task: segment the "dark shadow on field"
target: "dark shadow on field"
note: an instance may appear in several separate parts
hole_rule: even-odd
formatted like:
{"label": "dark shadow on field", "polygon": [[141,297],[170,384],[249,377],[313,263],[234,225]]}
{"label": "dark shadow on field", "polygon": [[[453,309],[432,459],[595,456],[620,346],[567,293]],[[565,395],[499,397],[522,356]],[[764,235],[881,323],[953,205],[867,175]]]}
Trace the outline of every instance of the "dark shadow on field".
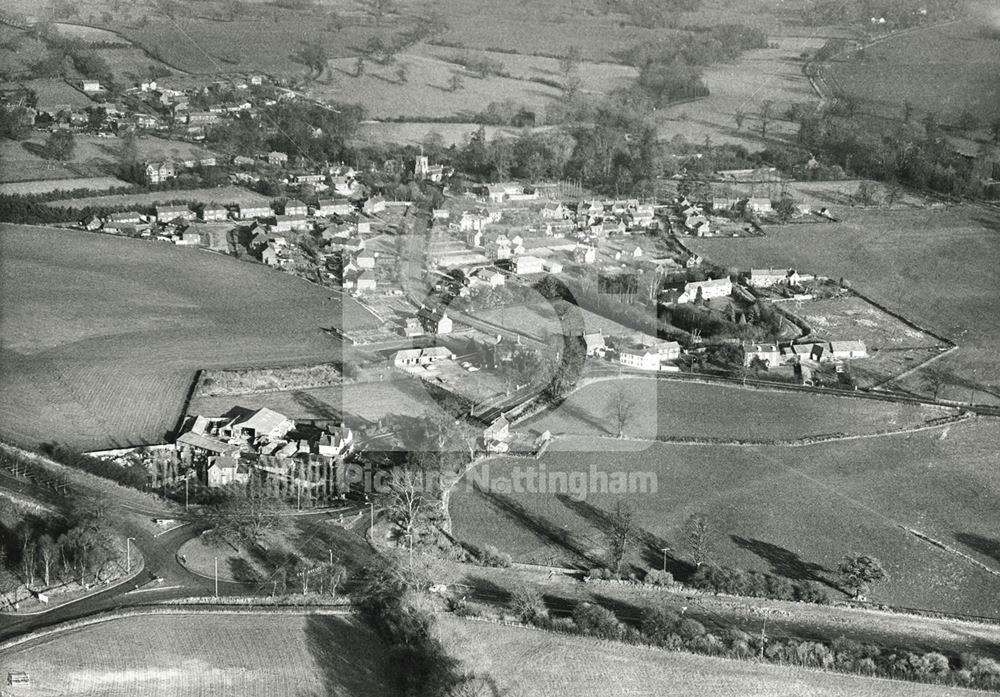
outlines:
{"label": "dark shadow on field", "polygon": [[741,548],[752,552],[766,561],[771,565],[772,572],[793,580],[805,580],[819,582],[835,590],[841,590],[838,586],[826,578],[823,574],[829,573],[829,569],[821,565],[805,561],[797,554],[780,546],[758,540],[749,540],[736,535],[730,535],[731,540]]}
{"label": "dark shadow on field", "polygon": [[47,150],[44,145],[35,143],[28,141],[26,141],[21,143],[22,148],[29,153],[37,157],[45,159],[49,159]]}
{"label": "dark shadow on field", "polygon": [[256,585],[260,584],[262,580],[255,568],[245,559],[237,557],[228,559],[231,575],[237,582]]}
{"label": "dark shadow on field", "polygon": [[570,532],[561,528],[546,518],[530,511],[510,496],[487,491],[476,485],[475,490],[486,502],[536,536],[542,542],[560,547],[571,553],[577,559],[568,561],[575,564],[577,568],[582,568],[582,562],[591,566],[601,565],[603,561],[592,558]]}
{"label": "dark shadow on field", "polygon": [[[666,570],[672,574],[676,580],[684,581],[695,571],[695,567],[674,555],[673,546],[667,540],[636,525],[633,520],[633,538],[630,544],[636,549],[645,566],[640,568],[631,563],[622,573],[636,572],[641,578],[644,572],[650,569],[664,569],[664,558],[663,549],[668,548],[666,559]],[[585,501],[578,501],[568,496],[559,494],[556,498],[565,506],[595,527],[610,541],[614,525],[614,517],[612,513],[600,509]],[[632,555],[627,554],[626,558]]]}
{"label": "dark shadow on field", "polygon": [[557,408],[552,413],[560,413],[580,421],[593,428],[598,432],[608,435],[618,435],[608,426],[609,422],[596,417],[585,409],[574,405],[567,399],[559,404]]}
{"label": "dark shadow on field", "polygon": [[306,391],[302,390],[296,390],[290,394],[294,402],[306,410],[310,418],[317,419],[325,419],[333,421],[337,421],[341,419],[343,412],[343,408],[339,409],[330,403],[320,399]]}
{"label": "dark shadow on field", "polygon": [[338,695],[397,694],[388,683],[391,679],[390,665],[386,658],[387,653],[385,648],[375,635],[368,630],[344,619],[326,616],[310,615],[305,620],[304,634],[307,648],[315,663],[315,667],[325,686],[324,695]]}
{"label": "dark shadow on field", "polygon": [[971,533],[956,533],[955,538],[958,542],[1000,563],[1000,540],[994,539]]}
{"label": "dark shadow on field", "polygon": [[302,556],[322,562],[328,562],[331,554],[335,563],[342,565],[352,574],[371,562],[376,554],[361,535],[335,524],[325,516],[309,516],[298,519],[295,523],[297,531],[294,541],[295,547]]}
{"label": "dark shadow on field", "polygon": [[511,593],[508,589],[503,587],[484,577],[472,575],[467,575],[461,580],[469,588],[460,588],[458,594],[460,597],[466,593],[478,600],[490,603],[508,603],[511,598]]}

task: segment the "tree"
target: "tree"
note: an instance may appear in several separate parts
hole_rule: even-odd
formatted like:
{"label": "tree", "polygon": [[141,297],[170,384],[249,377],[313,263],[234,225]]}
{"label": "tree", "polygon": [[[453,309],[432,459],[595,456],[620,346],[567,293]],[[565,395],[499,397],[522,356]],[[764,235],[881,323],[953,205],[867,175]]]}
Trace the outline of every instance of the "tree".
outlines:
{"label": "tree", "polygon": [[355,63],[355,77],[360,77],[364,74],[365,70],[365,62],[363,56],[357,56]]}
{"label": "tree", "polygon": [[996,144],[1000,144],[1000,118],[995,118],[990,124],[989,130],[993,141]]}
{"label": "tree", "polygon": [[41,563],[45,587],[51,586],[51,572],[54,563],[59,553],[58,547],[50,535],[42,534],[37,541],[37,551],[39,559]]}
{"label": "tree", "polygon": [[912,118],[914,110],[914,106],[909,100],[905,100],[903,106],[903,123],[908,124]]}
{"label": "tree", "polygon": [[878,559],[865,555],[846,557],[838,567],[842,577],[842,584],[856,597],[866,594],[873,585],[887,580],[888,576],[881,563]]}
{"label": "tree", "polygon": [[454,72],[451,76],[448,84],[450,91],[454,92],[457,91],[463,87],[464,83],[463,79],[460,73]]}
{"label": "tree", "polygon": [[773,209],[778,218],[782,222],[786,222],[791,219],[797,210],[796,205],[793,198],[787,194],[782,196],[774,205]]}
{"label": "tree", "polygon": [[742,109],[738,109],[734,115],[734,120],[737,126],[737,130],[741,130],[744,123],[746,117],[746,113]]}
{"label": "tree", "polygon": [[710,530],[707,516],[702,513],[695,513],[688,518],[685,524],[685,533],[692,558],[698,567],[707,562],[710,553],[709,546],[709,534]]}
{"label": "tree", "polygon": [[396,75],[398,80],[402,85],[408,81],[408,68],[405,63],[401,63],[397,66]]}
{"label": "tree", "polygon": [[304,46],[299,53],[300,60],[311,70],[316,71],[317,77],[322,74],[326,67],[328,59],[328,54],[325,46],[319,39],[308,43]]}
{"label": "tree", "polygon": [[615,512],[611,518],[609,531],[611,560],[615,570],[615,574],[620,577],[622,564],[629,544],[633,537],[634,513],[629,505],[623,501],[619,501],[616,506]]}
{"label": "tree", "polygon": [[568,77],[572,73],[578,70],[581,59],[581,53],[580,48],[574,45],[568,51],[559,61],[559,67],[560,71],[564,77]]}
{"label": "tree", "polygon": [[930,365],[922,370],[922,380],[927,389],[931,391],[933,395],[933,399],[937,400],[941,390],[949,380],[950,376],[947,371],[936,365]]}
{"label": "tree", "polygon": [[207,515],[213,527],[207,535],[217,543],[225,542],[235,545],[249,546],[259,544],[264,535],[270,531],[280,529],[284,523],[284,518],[280,515],[287,507],[266,490],[262,478],[254,477],[245,485],[232,485],[226,488],[220,501],[212,506]]}
{"label": "tree", "polygon": [[624,439],[626,428],[631,420],[635,409],[635,402],[629,394],[622,379],[618,379],[616,388],[610,396],[609,407],[609,414],[616,428],[618,439]]}
{"label": "tree", "polygon": [[22,576],[27,586],[33,586],[35,581],[35,573],[37,569],[37,555],[38,551],[37,544],[32,534],[30,527],[25,527],[21,533],[21,568]]}
{"label": "tree", "polygon": [[764,100],[761,104],[759,115],[761,126],[761,137],[765,138],[767,134],[767,129],[773,113],[773,102],[770,100]]}
{"label": "tree", "polygon": [[75,148],[75,137],[71,131],[59,129],[50,134],[46,141],[45,148],[46,155],[53,159],[64,161],[72,159]]}
{"label": "tree", "polygon": [[548,612],[541,594],[537,589],[531,586],[520,586],[511,593],[511,606],[514,613],[521,622],[530,624],[535,623],[548,617]]}
{"label": "tree", "polygon": [[429,502],[425,496],[426,478],[426,472],[410,463],[393,471],[389,484],[389,491],[385,501],[390,519],[403,533],[411,544],[415,529]]}

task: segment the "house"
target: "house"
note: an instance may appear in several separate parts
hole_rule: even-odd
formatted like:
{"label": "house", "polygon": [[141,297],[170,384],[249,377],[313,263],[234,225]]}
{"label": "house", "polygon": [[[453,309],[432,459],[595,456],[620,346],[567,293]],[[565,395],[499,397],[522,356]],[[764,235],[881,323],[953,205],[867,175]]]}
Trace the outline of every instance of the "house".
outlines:
{"label": "house", "polygon": [[178,218],[182,218],[185,220],[190,220],[194,218],[194,213],[185,206],[155,206],[155,211],[156,221],[160,223],[164,223],[172,221]]}
{"label": "house", "polygon": [[345,199],[326,198],[318,200],[318,204],[316,209],[316,213],[322,215],[339,215],[343,216],[348,215],[354,211],[354,207],[349,200]]}
{"label": "house", "polygon": [[586,356],[598,356],[603,355],[606,349],[606,341],[601,331],[596,333],[584,334],[583,337],[585,344]]}
{"label": "house", "polygon": [[629,367],[646,370],[657,370],[660,368],[661,358],[657,352],[646,348],[626,348],[619,351],[619,362],[623,365]]}
{"label": "house", "polygon": [[516,258],[513,265],[515,274],[521,275],[537,273],[542,273],[544,270],[544,263],[541,258],[529,255],[524,255]]}
{"label": "house", "polygon": [[374,253],[370,251],[363,251],[355,257],[355,261],[359,269],[374,269],[376,265],[376,258]]}
{"label": "house", "polygon": [[654,205],[648,204],[644,205],[638,205],[632,212],[631,216],[633,224],[643,227],[649,227],[656,221]]}
{"label": "house", "polygon": [[280,258],[274,246],[268,245],[261,251],[261,261],[268,266],[280,266]]}
{"label": "house", "polygon": [[420,358],[422,353],[422,349],[413,348],[415,349],[405,349],[397,351],[393,358],[393,366],[400,368],[414,367],[420,365]]}
{"label": "house", "polygon": [[545,271],[551,274],[559,274],[563,272],[563,265],[560,261],[553,259],[543,260],[543,267]]}
{"label": "house", "polygon": [[201,219],[205,221],[223,221],[227,220],[229,213],[228,208],[219,204],[212,203],[205,205],[201,212]]}
{"label": "house", "polygon": [[89,92],[93,93],[102,91],[102,87],[99,81],[95,80],[85,79],[80,82],[80,89],[84,92]]}
{"label": "house", "polygon": [[176,176],[176,170],[173,162],[147,162],[144,167],[144,179],[147,184],[160,184],[172,179]]}
{"label": "house", "polygon": [[386,207],[386,200],[381,196],[375,196],[366,200],[363,205],[362,209],[365,214],[371,216],[385,211]]}
{"label": "house", "polygon": [[717,212],[722,212],[734,210],[737,206],[740,199],[724,197],[717,197],[712,199],[712,209]]}
{"label": "house", "polygon": [[101,219],[95,215],[90,215],[81,221],[80,226],[83,229],[89,231],[94,231],[100,229],[102,225]]}
{"label": "house", "polygon": [[175,240],[175,244],[186,246],[200,246],[204,243],[200,232],[194,231],[186,231],[181,234],[179,238]]}
{"label": "house", "polygon": [[354,446],[354,435],[351,428],[344,426],[339,426],[326,429],[320,436],[316,442],[318,454],[324,457],[338,457],[349,451]]}
{"label": "house", "polygon": [[491,242],[486,245],[487,256],[493,260],[499,260],[510,259],[513,255],[513,251],[510,240],[505,235],[500,234]]}
{"label": "house", "polygon": [[201,126],[214,124],[219,121],[219,114],[209,111],[195,111],[187,113],[187,124]]}
{"label": "house", "polygon": [[829,360],[828,352],[825,351],[825,345],[820,343],[807,343],[805,344],[792,344],[782,349],[782,362],[787,364],[818,363],[824,360],[824,353],[827,353],[826,360]]}
{"label": "house", "polygon": [[746,203],[746,209],[755,213],[770,213],[773,209],[770,199],[761,197],[750,197]]}
{"label": "house", "polygon": [[576,263],[581,264],[591,264],[595,262],[596,258],[596,251],[595,247],[587,245],[580,245],[575,248],[573,253]]}
{"label": "house", "polygon": [[306,216],[308,213],[308,206],[303,202],[296,199],[290,199],[286,201],[284,208],[284,214],[287,216]]}
{"label": "house", "polygon": [[233,455],[222,455],[209,458],[210,463],[205,472],[207,487],[216,488],[228,486],[232,484],[244,484],[250,480],[250,466]]}
{"label": "house", "polygon": [[491,287],[497,287],[505,285],[505,278],[504,274],[494,268],[484,268],[476,272],[473,278],[474,282],[482,283]]}
{"label": "house", "polygon": [[855,340],[849,341],[833,341],[829,342],[830,353],[829,358],[833,360],[843,360],[869,357],[865,344],[861,341]]}
{"label": "house", "polygon": [[405,320],[403,331],[404,336],[410,338],[423,335],[424,331],[423,326],[417,317],[410,317]]}
{"label": "house", "polygon": [[642,247],[637,245],[634,249],[631,250],[630,254],[633,258],[637,259],[642,257],[643,253]]}
{"label": "house", "polygon": [[569,217],[570,213],[569,209],[561,203],[553,202],[545,204],[540,212],[542,218],[553,220],[561,220]]}
{"label": "house", "polygon": [[278,215],[274,216],[275,223],[274,230],[281,232],[286,232],[308,230],[312,224],[309,218],[303,214],[286,215]]}
{"label": "house", "polygon": [[273,216],[273,212],[269,204],[258,203],[260,204],[239,204],[238,213],[240,218],[248,219],[251,218],[268,218]]}
{"label": "house", "polygon": [[447,315],[447,313],[439,308],[431,308],[424,306],[418,312],[418,317],[426,333],[433,334],[448,334],[452,332],[453,328],[453,322]]}
{"label": "house", "polygon": [[679,343],[675,341],[657,343],[651,348],[660,356],[661,360],[675,360],[679,358],[681,354],[681,347]]}
{"label": "house", "polygon": [[397,352],[393,358],[393,365],[397,367],[411,367],[426,366],[444,360],[454,360],[456,355],[447,348],[441,345],[422,349],[404,349]]}
{"label": "house", "polygon": [[711,236],[711,228],[708,219],[701,215],[693,215],[686,218],[684,224],[691,234],[700,237]]}
{"label": "house", "polygon": [[683,304],[693,302],[698,298],[699,290],[703,300],[708,300],[719,297],[727,297],[732,294],[733,288],[732,283],[728,277],[725,277],[720,279],[697,282],[692,282],[685,284],[684,290],[675,302],[678,304]]}
{"label": "house", "polygon": [[494,442],[507,440],[510,436],[510,421],[501,413],[498,417],[491,422],[483,431],[483,441],[488,444]]}
{"label": "house", "polygon": [[743,343],[744,357],[743,366],[750,366],[754,361],[758,359],[766,364],[769,368],[781,364],[781,352],[776,344]]}
{"label": "house", "polygon": [[463,211],[459,220],[459,230],[463,232],[476,231],[483,231],[487,222],[489,222],[489,217],[479,213],[467,211]]}
{"label": "house", "polygon": [[113,213],[108,216],[105,221],[107,225],[118,226],[132,224],[137,224],[143,221],[143,215],[136,211],[125,211],[123,212]]}
{"label": "house", "polygon": [[271,151],[268,155],[267,159],[269,164],[282,167],[287,166],[288,160],[288,155],[282,152],[276,151]]}
{"label": "house", "polygon": [[310,185],[324,184],[326,179],[326,175],[314,173],[310,173],[308,174],[294,174],[290,176],[290,180],[294,183],[301,185],[302,184],[312,184]]}
{"label": "house", "polygon": [[355,286],[358,291],[374,291],[377,285],[375,276],[371,269],[360,273],[355,280]]}
{"label": "house", "polygon": [[474,230],[468,232],[466,236],[466,244],[470,247],[474,248],[482,246],[482,242],[483,234],[481,230]]}

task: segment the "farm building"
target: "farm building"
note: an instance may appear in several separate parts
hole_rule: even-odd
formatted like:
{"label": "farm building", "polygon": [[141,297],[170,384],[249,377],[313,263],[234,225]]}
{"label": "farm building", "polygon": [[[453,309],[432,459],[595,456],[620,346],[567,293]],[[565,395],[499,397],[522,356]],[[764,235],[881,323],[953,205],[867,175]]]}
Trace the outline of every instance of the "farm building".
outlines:
{"label": "farm building", "polygon": [[833,341],[829,342],[829,347],[830,351],[829,358],[832,360],[843,360],[859,358],[866,358],[868,355],[866,347],[863,341],[851,340],[849,341]]}
{"label": "farm building", "polygon": [[519,275],[524,275],[528,274],[541,273],[544,271],[544,263],[541,258],[529,255],[525,255],[516,258],[514,261],[514,272]]}
{"label": "farm building", "polygon": [[729,277],[712,280],[712,279],[699,282],[692,282],[685,284],[684,291],[676,300],[677,304],[683,304],[693,302],[697,299],[699,293],[704,300],[721,297],[729,297],[734,289]]}
{"label": "farm building", "polygon": [[761,268],[759,269],[751,269],[749,280],[749,286],[757,288],[764,288],[782,284],[797,285],[799,280],[798,274],[794,270],[782,269],[771,269]]}
{"label": "farm building", "polygon": [[656,351],[644,347],[640,348],[628,348],[620,350],[619,355],[619,362],[623,365],[629,367],[646,370],[659,370],[661,362],[661,356]]}

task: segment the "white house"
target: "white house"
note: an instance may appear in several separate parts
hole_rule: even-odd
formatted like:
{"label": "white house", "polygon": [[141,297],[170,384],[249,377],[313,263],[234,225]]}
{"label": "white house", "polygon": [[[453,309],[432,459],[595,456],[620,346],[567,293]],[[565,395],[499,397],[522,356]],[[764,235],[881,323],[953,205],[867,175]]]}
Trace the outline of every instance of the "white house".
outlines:
{"label": "white house", "polygon": [[830,353],[829,358],[833,360],[842,360],[860,358],[866,358],[868,354],[865,344],[861,341],[853,340],[848,341],[833,341],[829,342]]}
{"label": "white house", "polygon": [[591,264],[595,262],[596,258],[596,248],[588,245],[582,245],[574,248],[574,260],[579,264]]}
{"label": "white house", "polygon": [[684,292],[677,299],[677,304],[683,304],[693,302],[697,299],[699,290],[703,299],[708,300],[719,297],[726,297],[732,294],[733,288],[732,283],[728,277],[718,279],[696,282],[692,282],[685,284]]}
{"label": "white house", "polygon": [[744,356],[744,366],[750,366],[756,358],[764,362],[769,368],[781,364],[781,352],[776,344],[745,343],[743,346]]}
{"label": "white house", "polygon": [[660,368],[661,358],[657,352],[646,348],[639,349],[622,349],[619,353],[619,362],[624,366],[646,370],[657,370]]}
{"label": "white house", "polygon": [[544,263],[541,258],[529,255],[518,256],[514,261],[514,272],[519,275],[538,273],[544,272]]}
{"label": "white house", "polygon": [[789,277],[794,271],[790,271],[786,269],[777,269],[759,268],[750,270],[749,285],[756,288],[763,288],[785,283]]}
{"label": "white house", "polygon": [[496,269],[488,268],[479,270],[475,273],[473,278],[474,282],[487,285],[491,287],[497,287],[505,285],[505,275]]}
{"label": "white house", "polygon": [[773,209],[770,199],[761,197],[753,197],[748,199],[746,204],[746,208],[751,211],[757,213],[770,213]]}

